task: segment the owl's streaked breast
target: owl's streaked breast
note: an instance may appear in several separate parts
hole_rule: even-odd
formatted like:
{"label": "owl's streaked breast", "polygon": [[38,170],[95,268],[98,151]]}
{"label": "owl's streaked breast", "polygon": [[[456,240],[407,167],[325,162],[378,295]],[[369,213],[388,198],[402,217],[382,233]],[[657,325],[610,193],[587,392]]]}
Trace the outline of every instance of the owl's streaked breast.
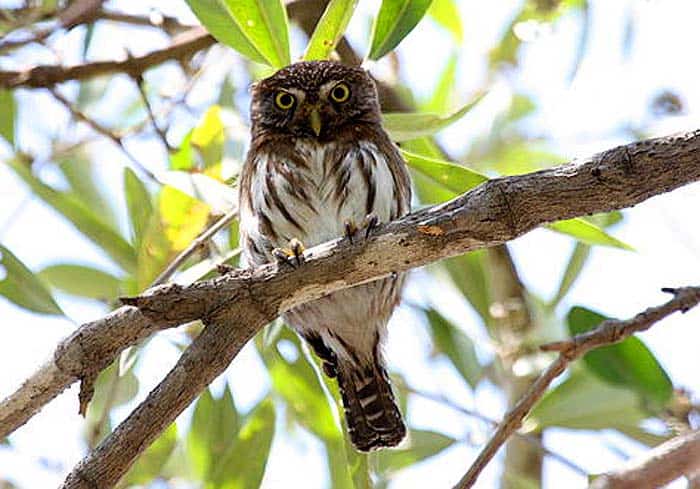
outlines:
{"label": "owl's streaked breast", "polygon": [[352,145],[322,144],[306,139],[297,141],[292,156],[263,152],[252,161],[252,171],[250,183],[252,209],[242,206],[241,224],[249,228],[242,231],[249,236],[261,233],[269,239],[271,247],[285,247],[290,239],[297,238],[310,247],[343,235],[345,222],[352,219],[358,226],[367,214],[375,213],[383,223],[396,218],[400,212],[395,181],[386,158],[373,143],[362,141]]}

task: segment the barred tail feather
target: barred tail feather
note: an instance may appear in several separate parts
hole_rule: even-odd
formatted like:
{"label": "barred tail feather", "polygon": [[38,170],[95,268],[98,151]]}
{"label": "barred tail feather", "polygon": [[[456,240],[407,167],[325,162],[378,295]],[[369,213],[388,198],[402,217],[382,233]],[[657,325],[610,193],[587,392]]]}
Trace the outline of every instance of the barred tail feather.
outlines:
{"label": "barred tail feather", "polygon": [[381,366],[376,364],[360,366],[348,361],[341,361],[338,366],[337,375],[340,391],[342,396],[349,435],[354,446],[359,450],[365,452],[398,445],[406,435],[406,429],[399,410],[395,402],[393,393],[385,371]]}

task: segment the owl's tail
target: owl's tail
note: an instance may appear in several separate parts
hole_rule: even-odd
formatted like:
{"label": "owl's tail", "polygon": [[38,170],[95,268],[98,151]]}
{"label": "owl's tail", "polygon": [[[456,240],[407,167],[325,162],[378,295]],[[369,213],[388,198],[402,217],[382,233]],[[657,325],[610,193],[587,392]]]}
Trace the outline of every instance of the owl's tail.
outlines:
{"label": "owl's tail", "polygon": [[405,436],[406,429],[399,410],[395,402],[394,396],[385,369],[375,361],[370,365],[359,366],[349,361],[339,361],[337,372],[338,382],[343,401],[348,429],[352,443],[358,450],[366,452],[386,447],[393,447],[400,443]]}

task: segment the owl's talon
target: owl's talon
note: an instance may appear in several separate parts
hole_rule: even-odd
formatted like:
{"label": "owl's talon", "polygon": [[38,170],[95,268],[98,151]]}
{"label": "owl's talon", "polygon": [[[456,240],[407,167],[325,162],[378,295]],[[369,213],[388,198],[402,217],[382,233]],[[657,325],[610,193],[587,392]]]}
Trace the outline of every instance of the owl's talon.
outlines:
{"label": "owl's talon", "polygon": [[293,238],[289,243],[293,258],[294,258],[298,267],[303,263],[304,259],[303,252],[304,254],[305,249],[303,245],[299,239]]}
{"label": "owl's talon", "polygon": [[294,238],[289,241],[289,248],[274,248],[271,253],[277,260],[281,264],[287,264],[295,267],[299,266],[304,262],[304,258],[303,254],[305,249],[302,243],[298,239]]}
{"label": "owl's talon", "polygon": [[221,263],[216,265],[216,269],[218,274],[223,275],[225,275],[231,273],[237,268],[230,265],[223,263]]}
{"label": "owl's talon", "polygon": [[344,227],[345,233],[344,237],[352,244],[353,244],[353,239],[355,234],[357,233],[358,229],[353,220],[349,219],[344,222]]}
{"label": "owl's talon", "polygon": [[365,228],[365,239],[368,239],[371,234],[379,227],[380,221],[377,215],[373,213],[369,213],[363,221],[363,228]]}

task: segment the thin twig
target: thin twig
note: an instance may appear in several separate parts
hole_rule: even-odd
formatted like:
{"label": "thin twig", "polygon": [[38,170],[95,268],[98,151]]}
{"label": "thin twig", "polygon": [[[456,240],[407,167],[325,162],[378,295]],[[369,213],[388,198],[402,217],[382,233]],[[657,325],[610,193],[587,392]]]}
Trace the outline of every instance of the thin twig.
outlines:
{"label": "thin twig", "polygon": [[171,153],[176,150],[171,146],[167,140],[166,133],[158,124],[151,105],[144,87],[144,79],[142,75],[138,74],[133,78],[145,107],[149,118],[156,133],[162,142],[167,152]]}
{"label": "thin twig", "polygon": [[236,207],[223,216],[211,226],[190,243],[191,244],[179,254],[154,281],[150,287],[154,287],[165,283],[189,257],[199,249],[206,245],[207,241],[217,233],[232,222],[238,216],[238,208]]}
{"label": "thin twig", "polygon": [[99,61],[71,66],[41,65],[19,71],[0,71],[0,88],[28,87],[35,88],[46,88],[70,80],[82,80],[113,73],[123,73],[133,76],[143,73],[149,69],[166,61],[187,59],[196,53],[209,47],[216,43],[215,39],[201,28],[193,28],[177,36],[170,45],[165,48],[151,52],[142,56],[129,58],[119,61]]}
{"label": "thin twig", "polygon": [[524,419],[543,395],[553,380],[566,370],[569,364],[593,348],[618,342],[635,333],[646,330],[665,317],[677,311],[685,312],[700,302],[700,287],[685,287],[682,289],[662,289],[675,295],[671,300],[660,306],[652,307],[628,320],[606,320],[595,329],[577,336],[569,340],[546,344],[540,348],[544,351],[556,351],[560,354],[540,375],[521,399],[506,415],[496,431],[464,476],[454,488],[465,489],[472,487],[481,472],[511,435],[520,428]]}
{"label": "thin twig", "polygon": [[74,118],[84,123],[96,132],[102,135],[113,142],[141,172],[156,183],[163,184],[156,176],[128,151],[124,144],[123,139],[110,129],[105,127],[81,111],[76,107],[54,87],[49,87],[48,89],[55,99],[61,103],[72,114]]}
{"label": "thin twig", "polygon": [[[409,387],[408,391],[419,396],[444,405],[467,416],[478,419],[492,426],[498,426],[498,421],[483,414],[477,411],[466,408],[456,403],[442,394],[435,394],[419,390]],[[515,435],[531,444],[543,453],[583,476],[587,476],[590,472],[569,459],[560,454],[553,451],[546,447],[541,439],[532,435],[516,431]]]}

